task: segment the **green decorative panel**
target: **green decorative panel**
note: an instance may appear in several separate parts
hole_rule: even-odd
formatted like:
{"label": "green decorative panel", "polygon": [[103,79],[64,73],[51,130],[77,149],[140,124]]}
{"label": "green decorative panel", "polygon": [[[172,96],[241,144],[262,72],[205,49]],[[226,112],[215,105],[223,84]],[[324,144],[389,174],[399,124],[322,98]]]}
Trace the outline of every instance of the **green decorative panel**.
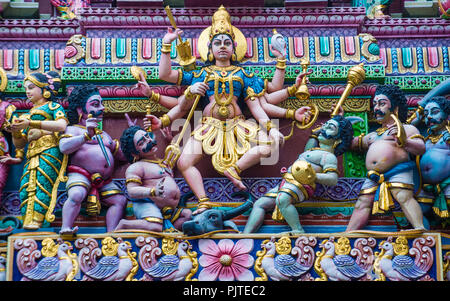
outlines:
{"label": "green decorative panel", "polygon": [[[347,177],[357,178],[361,178],[366,176],[367,171],[365,167],[365,155],[360,153],[348,151],[348,152],[344,153],[344,176]],[[356,137],[363,133],[366,134],[368,133],[368,116],[367,112],[347,112],[344,116],[357,116],[363,119],[365,121],[353,124],[354,136]]]}
{"label": "green decorative panel", "polygon": [[[118,82],[123,81],[136,81],[130,72],[130,67],[64,67],[62,71],[62,81],[103,81],[107,82],[112,81]],[[352,66],[340,65],[310,65],[308,69],[313,73],[308,76],[311,82],[330,81],[346,81],[348,70]],[[271,66],[258,65],[246,66],[242,66],[246,72],[254,74],[262,78],[272,79],[275,70],[275,65]],[[366,76],[366,80],[374,80],[378,82],[383,82],[385,74],[383,65],[365,65]],[[301,65],[288,65],[286,69],[286,81],[293,82],[302,71]],[[142,67],[147,74],[147,81],[152,82],[159,81],[158,74],[158,66],[151,66],[147,67]]]}
{"label": "green decorative panel", "polygon": [[432,89],[442,82],[449,78],[450,76],[442,75],[437,75],[435,76],[390,76],[385,78],[385,84],[391,84],[396,85],[405,91],[424,91]]}

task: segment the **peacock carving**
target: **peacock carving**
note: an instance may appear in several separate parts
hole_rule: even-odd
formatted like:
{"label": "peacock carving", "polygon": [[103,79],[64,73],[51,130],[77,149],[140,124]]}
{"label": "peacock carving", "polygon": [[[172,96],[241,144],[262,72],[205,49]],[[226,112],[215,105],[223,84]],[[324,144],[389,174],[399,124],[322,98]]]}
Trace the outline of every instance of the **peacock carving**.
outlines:
{"label": "peacock carving", "polygon": [[431,247],[435,246],[435,240],[432,236],[415,238],[410,249],[407,239],[403,236],[398,236],[394,243],[392,237],[380,242],[379,247],[381,251],[375,253],[376,261],[375,259],[374,269],[377,276],[378,276],[377,281],[384,281],[387,279],[391,281],[431,280],[427,273],[433,265],[434,259],[433,252]]}
{"label": "peacock carving", "polygon": [[331,237],[325,240],[319,245],[323,250],[316,253],[317,257],[314,265],[316,272],[321,276],[315,280],[324,281],[345,281],[366,280],[370,280],[370,273],[372,269],[373,261],[373,248],[377,244],[374,238],[360,238],[355,241],[353,250],[351,247],[349,239],[345,237],[340,238],[335,242],[335,237]]}
{"label": "peacock carving", "polygon": [[[140,264],[145,273],[143,280],[153,280],[157,279],[163,281],[182,281],[191,280],[191,277],[198,271],[198,266],[197,253],[192,251],[192,245],[187,241],[179,241],[172,238],[164,238],[162,241],[162,249],[159,247],[156,239],[149,237],[138,237],[136,240],[136,245],[140,246],[139,258]],[[163,253],[165,254],[158,259],[156,258]]]}
{"label": "peacock carving", "polygon": [[[50,238],[45,238],[42,242],[42,249],[38,251],[38,245],[34,239],[16,240],[14,244],[15,249],[19,250],[17,254],[17,265],[21,274],[23,275],[22,281],[72,281],[77,273],[79,268],[78,264],[77,255],[72,253],[73,248],[70,242],[65,242],[61,239],[57,239],[57,245],[54,240]],[[44,257],[38,261],[35,261],[42,256]]]}
{"label": "peacock carving", "polygon": [[[79,239],[74,243],[79,249],[80,267],[84,274],[85,274],[82,280],[89,281],[131,281],[137,272],[139,267],[136,258],[136,253],[131,251],[131,245],[128,241],[124,241],[120,238],[117,238],[117,241],[111,237],[107,237],[102,240],[102,246],[100,250],[97,241],[91,238],[83,239]],[[97,262],[97,258],[101,256],[102,257]]]}
{"label": "peacock carving", "polygon": [[282,237],[277,242],[273,236],[270,240],[266,240],[261,243],[262,250],[257,252],[257,259],[255,262],[255,270],[261,277],[256,278],[257,281],[265,281],[269,279],[276,281],[308,280],[307,273],[311,268],[314,262],[314,251],[313,249],[317,242],[314,237],[310,237],[302,236],[297,239],[293,248],[291,246],[291,241],[289,237]]}

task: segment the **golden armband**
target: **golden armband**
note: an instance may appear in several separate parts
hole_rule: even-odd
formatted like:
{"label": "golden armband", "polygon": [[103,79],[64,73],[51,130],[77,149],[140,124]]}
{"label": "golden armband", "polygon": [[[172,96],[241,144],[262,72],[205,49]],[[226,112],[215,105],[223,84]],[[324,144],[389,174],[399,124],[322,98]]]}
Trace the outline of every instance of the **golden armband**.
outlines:
{"label": "golden armband", "polygon": [[168,115],[166,114],[165,114],[161,117],[160,118],[160,119],[162,123],[162,127],[166,127],[170,125],[171,123],[171,121]]}
{"label": "golden armband", "polygon": [[184,91],[184,95],[186,99],[191,100],[195,98],[195,94],[192,93],[190,89],[192,87],[190,86]]}
{"label": "golden armband", "polygon": [[170,53],[172,48],[172,44],[163,43],[161,49],[161,53]]}
{"label": "golden armband", "polygon": [[276,69],[285,70],[286,68],[286,61],[288,60],[284,59],[279,59],[278,57],[276,65]]}
{"label": "golden armband", "polygon": [[295,84],[291,85],[291,86],[287,88],[288,95],[291,97],[295,96],[296,90],[297,92],[297,88],[296,84]]}
{"label": "golden armband", "polygon": [[152,93],[149,99],[149,100],[154,102],[159,103],[160,99],[160,94],[153,91],[152,92]]}
{"label": "golden armband", "polygon": [[272,128],[276,128],[276,127],[272,122],[271,120],[270,120],[266,122],[265,127],[267,129],[267,133],[268,131],[269,133]]}
{"label": "golden armband", "polygon": [[15,158],[18,158],[23,159],[24,157],[24,150],[22,149],[16,149],[15,154]]}
{"label": "golden armband", "polygon": [[42,121],[38,120],[31,120],[29,124],[29,127],[32,128],[41,129],[42,123]]}
{"label": "golden armband", "polygon": [[358,138],[358,150],[361,151],[363,150],[363,138],[365,134],[363,133],[359,135]]}
{"label": "golden armband", "polygon": [[286,119],[290,119],[295,120],[295,110],[291,109],[287,109],[286,112],[285,117]]}

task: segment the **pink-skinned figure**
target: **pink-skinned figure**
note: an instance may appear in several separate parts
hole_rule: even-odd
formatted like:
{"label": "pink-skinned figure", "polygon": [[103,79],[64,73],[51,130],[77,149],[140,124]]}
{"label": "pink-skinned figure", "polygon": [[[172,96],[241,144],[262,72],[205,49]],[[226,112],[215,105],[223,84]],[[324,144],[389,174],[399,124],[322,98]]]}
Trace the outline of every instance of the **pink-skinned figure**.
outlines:
{"label": "pink-skinned figure", "polygon": [[[120,139],[120,145],[123,153],[131,164],[126,171],[126,182],[128,194],[133,205],[133,209],[136,219],[132,220],[122,219],[115,230],[130,229],[135,229],[160,232],[167,229],[174,228],[180,231],[184,222],[191,219],[191,211],[180,206],[184,197],[180,195],[180,191],[178,186],[173,177],[173,171],[163,160],[156,157],[156,153],[158,148],[156,138],[154,132],[150,131],[152,126],[150,114],[144,120],[144,128],[134,125],[129,121],[130,127],[125,130]],[[165,129],[161,132],[167,139],[171,140],[171,133]]]}
{"label": "pink-skinned figure", "polygon": [[23,149],[17,148],[15,152],[16,154],[14,158],[10,154],[10,150],[8,142],[2,131],[9,131],[11,119],[13,118],[13,114],[17,108],[15,106],[5,101],[2,101],[2,93],[5,88],[6,90],[7,83],[8,81],[6,73],[1,67],[0,70],[0,200],[1,202],[3,189],[6,184],[10,167],[10,165],[16,164],[20,164],[22,162],[24,155]]}
{"label": "pink-skinned figure", "polygon": [[88,215],[99,215],[101,203],[108,207],[106,214],[106,228],[108,232],[113,231],[124,214],[127,203],[127,199],[116,183],[112,182],[112,176],[115,166],[115,162],[126,160],[121,151],[119,141],[110,137],[107,133],[98,129],[99,123],[103,118],[104,107],[98,89],[93,85],[83,85],[74,88],[68,98],[69,106],[67,110],[67,115],[70,123],[65,132],[61,137],[59,146],[62,153],[70,155],[67,171],[68,180],[66,186],[68,197],[63,206],[62,213],[62,226],[59,234],[74,234],[78,231],[78,227],[73,227],[74,222],[80,212],[82,202],[87,200],[86,211]]}

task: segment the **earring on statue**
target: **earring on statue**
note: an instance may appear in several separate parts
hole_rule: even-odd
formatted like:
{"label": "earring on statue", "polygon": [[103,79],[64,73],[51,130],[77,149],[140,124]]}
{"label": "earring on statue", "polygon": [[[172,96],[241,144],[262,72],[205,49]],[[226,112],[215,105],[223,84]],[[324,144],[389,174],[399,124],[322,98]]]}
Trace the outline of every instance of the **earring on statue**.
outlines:
{"label": "earring on statue", "polygon": [[48,90],[45,90],[43,93],[43,97],[47,99],[50,98],[51,94]]}
{"label": "earring on statue", "polygon": [[233,53],[231,57],[232,62],[233,61],[237,61],[237,57],[235,53]]}
{"label": "earring on statue", "polygon": [[214,58],[212,53],[210,51],[208,54],[208,59],[209,61],[213,61]]}

